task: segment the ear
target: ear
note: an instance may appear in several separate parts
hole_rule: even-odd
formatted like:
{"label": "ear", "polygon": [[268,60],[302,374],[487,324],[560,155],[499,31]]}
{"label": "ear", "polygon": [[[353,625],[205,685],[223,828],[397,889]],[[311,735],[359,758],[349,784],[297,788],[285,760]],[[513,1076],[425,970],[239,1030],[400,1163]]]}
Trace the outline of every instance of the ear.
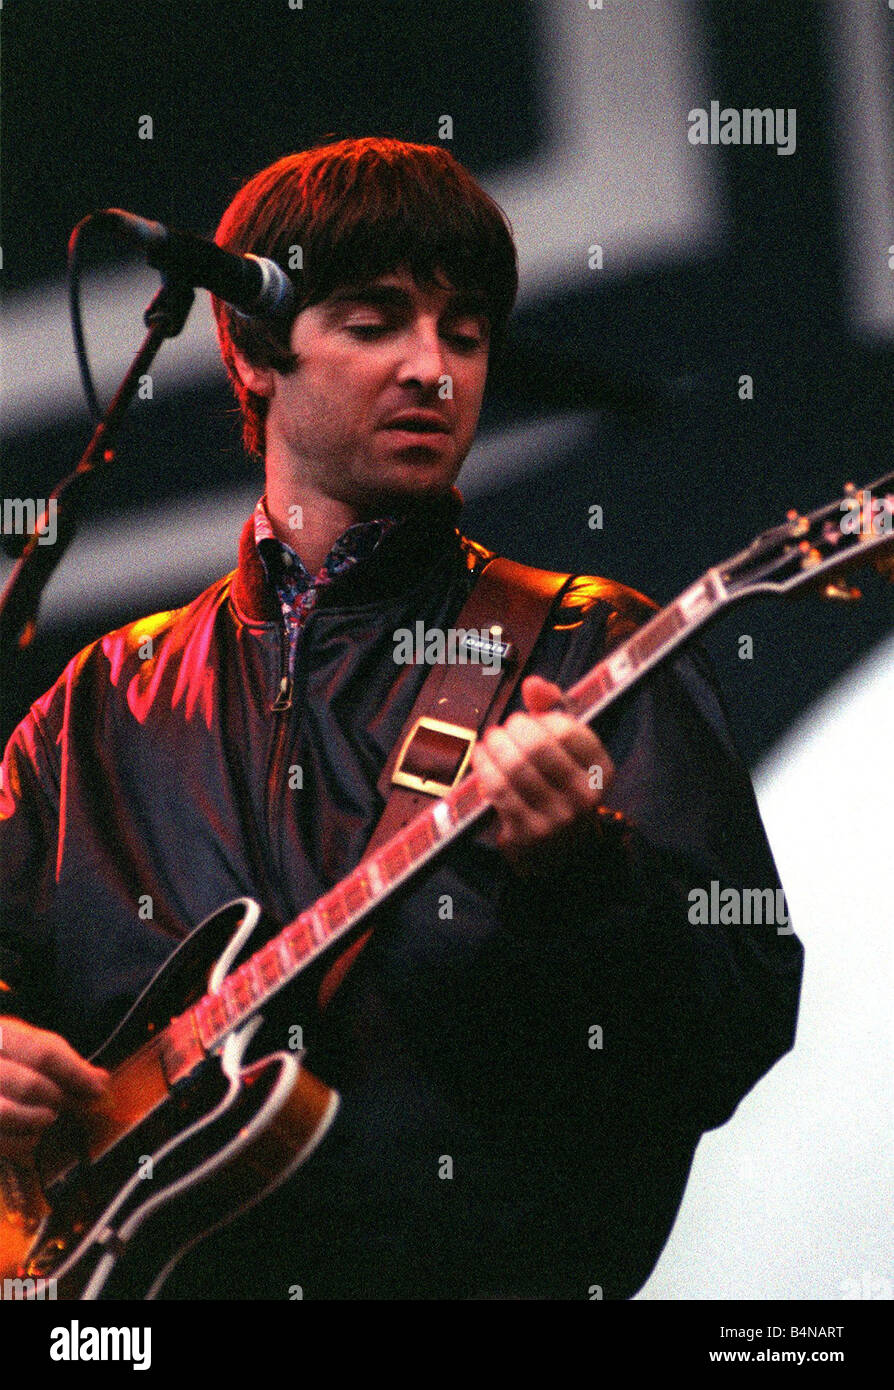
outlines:
{"label": "ear", "polygon": [[233,355],[238,374],[243,385],[257,396],[268,397],[273,394],[273,368],[264,368],[251,364],[234,346]]}

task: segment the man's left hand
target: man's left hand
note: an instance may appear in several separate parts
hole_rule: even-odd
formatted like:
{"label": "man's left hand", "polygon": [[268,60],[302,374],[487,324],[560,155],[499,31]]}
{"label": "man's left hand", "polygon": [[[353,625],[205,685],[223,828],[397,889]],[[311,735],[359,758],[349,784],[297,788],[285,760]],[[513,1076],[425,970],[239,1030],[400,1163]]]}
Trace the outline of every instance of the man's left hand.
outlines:
{"label": "man's left hand", "polygon": [[598,833],[598,809],[614,777],[614,766],[602,742],[587,725],[554,707],[563,696],[559,686],[539,676],[528,676],[521,687],[526,713],[516,712],[502,725],[489,729],[472,749],[472,765],[498,815],[497,844],[517,872],[524,876],[558,871]]}

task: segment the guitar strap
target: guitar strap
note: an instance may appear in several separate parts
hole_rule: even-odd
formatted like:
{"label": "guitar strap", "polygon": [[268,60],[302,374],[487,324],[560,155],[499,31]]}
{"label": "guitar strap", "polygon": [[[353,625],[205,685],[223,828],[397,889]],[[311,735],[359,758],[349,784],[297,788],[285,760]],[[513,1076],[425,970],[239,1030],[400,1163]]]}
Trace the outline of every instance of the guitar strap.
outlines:
{"label": "guitar strap", "polygon": [[[431,798],[440,799],[466,773],[477,736],[499,720],[519,681],[536,642],[559,595],[565,591],[573,576],[526,566],[502,557],[492,557],[480,574],[451,629],[457,643],[452,659],[443,664],[433,664],[381,774],[377,787],[386,804],[364,853],[364,859],[409,823]],[[337,958],[324,977],[318,995],[319,1007],[324,1010],[372,932],[370,927]]]}

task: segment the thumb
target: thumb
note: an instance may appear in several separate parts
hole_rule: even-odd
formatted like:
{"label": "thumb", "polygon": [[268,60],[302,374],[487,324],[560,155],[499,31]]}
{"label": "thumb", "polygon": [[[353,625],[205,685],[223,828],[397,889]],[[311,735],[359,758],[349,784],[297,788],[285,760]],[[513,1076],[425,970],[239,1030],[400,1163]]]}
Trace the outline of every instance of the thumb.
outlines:
{"label": "thumb", "polygon": [[527,676],[523,681],[521,689],[526,709],[530,713],[541,713],[550,710],[562,699],[562,691],[557,684],[537,675]]}

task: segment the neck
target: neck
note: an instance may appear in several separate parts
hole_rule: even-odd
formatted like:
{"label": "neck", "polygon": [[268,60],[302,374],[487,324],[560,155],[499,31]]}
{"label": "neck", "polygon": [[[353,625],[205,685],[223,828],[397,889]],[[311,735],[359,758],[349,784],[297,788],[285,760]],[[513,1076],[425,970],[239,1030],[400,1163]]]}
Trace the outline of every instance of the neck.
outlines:
{"label": "neck", "polygon": [[266,490],[266,507],[275,535],[295,551],[310,574],[317,574],[336,541],[347,528],[363,517],[357,507],[321,494],[307,484],[286,484],[269,475]]}
{"label": "neck", "polygon": [[[310,480],[272,466],[268,455],[266,475],[266,508],[275,535],[295,551],[310,574],[318,573],[334,544],[345,531],[356,522],[391,515],[401,518],[418,509],[423,516],[432,507],[438,508],[450,500],[445,496],[428,494],[411,497],[391,492],[349,502],[328,496]],[[462,496],[452,487],[449,494],[461,508]]]}

